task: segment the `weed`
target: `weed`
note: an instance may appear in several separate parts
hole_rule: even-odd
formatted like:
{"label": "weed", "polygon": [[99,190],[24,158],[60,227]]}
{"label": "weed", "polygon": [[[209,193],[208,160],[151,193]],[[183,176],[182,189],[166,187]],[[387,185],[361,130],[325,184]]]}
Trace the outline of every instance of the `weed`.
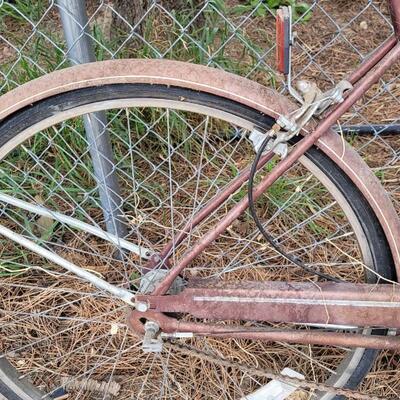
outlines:
{"label": "weed", "polygon": [[293,20],[296,21],[305,22],[309,20],[312,16],[311,9],[309,5],[303,2],[299,2],[296,0],[263,0],[261,3],[260,0],[248,0],[245,4],[234,7],[232,10],[233,13],[240,14],[251,12],[254,16],[261,17],[265,17],[268,12],[273,12],[281,6],[292,6]]}
{"label": "weed", "polygon": [[10,17],[19,22],[25,23],[29,20],[34,22],[39,20],[42,16],[46,8],[47,1],[41,0],[15,0],[13,3],[5,2],[1,4],[0,11],[0,19],[6,17]]}

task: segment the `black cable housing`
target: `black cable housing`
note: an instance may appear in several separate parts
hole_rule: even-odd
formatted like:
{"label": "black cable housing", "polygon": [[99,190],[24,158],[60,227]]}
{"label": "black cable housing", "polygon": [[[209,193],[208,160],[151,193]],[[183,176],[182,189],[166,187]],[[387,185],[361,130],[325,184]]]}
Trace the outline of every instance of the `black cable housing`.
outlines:
{"label": "black cable housing", "polygon": [[306,271],[313,274],[330,281],[337,282],[341,282],[341,280],[337,278],[331,276],[314,270],[306,265],[302,262],[293,256],[283,251],[275,242],[274,238],[266,231],[261,222],[257,214],[255,207],[253,193],[254,179],[257,171],[257,167],[261,157],[265,149],[272,138],[271,136],[267,136],[261,145],[252,164],[249,177],[248,184],[248,190],[249,210],[252,217],[257,227],[260,232],[275,251],[287,260]]}

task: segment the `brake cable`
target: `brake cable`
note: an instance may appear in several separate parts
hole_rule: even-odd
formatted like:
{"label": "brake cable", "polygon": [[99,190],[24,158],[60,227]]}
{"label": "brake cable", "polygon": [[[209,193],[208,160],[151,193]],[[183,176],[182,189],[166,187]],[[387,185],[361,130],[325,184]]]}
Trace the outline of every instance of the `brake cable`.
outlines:
{"label": "brake cable", "polygon": [[335,282],[341,282],[341,280],[313,269],[309,267],[295,257],[283,251],[272,236],[266,231],[257,214],[254,201],[253,193],[254,179],[257,171],[257,167],[261,157],[268,144],[274,137],[270,135],[267,135],[257,151],[256,155],[251,168],[248,183],[248,189],[249,211],[259,231],[275,251],[287,260],[306,271],[325,279]]}

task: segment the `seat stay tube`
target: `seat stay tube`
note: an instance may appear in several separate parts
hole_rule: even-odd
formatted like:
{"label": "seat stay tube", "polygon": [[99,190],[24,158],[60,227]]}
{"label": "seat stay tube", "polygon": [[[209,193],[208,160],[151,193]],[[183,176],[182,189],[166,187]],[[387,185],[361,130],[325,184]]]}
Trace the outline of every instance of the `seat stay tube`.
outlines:
{"label": "seat stay tube", "polygon": [[398,40],[396,36],[392,35],[370,54],[358,67],[347,76],[346,80],[350,82],[353,86],[356,83],[369,71],[393,48],[396,44]]}
{"label": "seat stay tube", "polygon": [[[178,234],[170,240],[160,253],[152,256],[143,268],[145,272],[161,265],[165,267],[169,267],[169,263],[168,259],[171,255],[175,247],[179,245],[187,236],[191,230],[195,228],[200,223],[220,206],[248,180],[250,173],[250,166],[246,168],[235,178],[220,192],[213,198],[197,213],[188,221],[182,230],[180,230]],[[270,151],[261,158],[257,168],[259,170],[268,162],[273,158],[274,153]]]}
{"label": "seat stay tube", "polygon": [[[343,114],[349,110],[351,106],[363,96],[368,89],[380,79],[387,70],[399,60],[400,56],[400,43],[397,43],[354,87],[349,93],[345,100],[331,111],[326,116],[316,127],[310,134],[305,135],[303,139],[299,142],[286,158],[280,161],[272,171],[264,177],[258,185],[254,188],[253,197],[256,200],[309,149],[316,143]],[[220,236],[248,207],[249,203],[247,195],[231,209],[219,222],[213,229],[208,232],[191,248],[186,252],[177,264],[173,266],[163,280],[158,285],[152,294],[156,295],[162,295],[166,293],[175,279],[190,262],[202,252],[206,247]]]}
{"label": "seat stay tube", "polygon": [[397,40],[399,40],[400,38],[400,0],[388,0],[388,4],[392,21],[392,22]]}

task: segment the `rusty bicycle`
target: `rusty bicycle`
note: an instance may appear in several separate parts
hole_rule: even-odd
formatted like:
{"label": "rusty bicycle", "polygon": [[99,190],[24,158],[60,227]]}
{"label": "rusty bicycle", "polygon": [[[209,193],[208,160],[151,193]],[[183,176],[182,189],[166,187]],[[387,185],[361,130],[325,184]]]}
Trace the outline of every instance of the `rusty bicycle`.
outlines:
{"label": "rusty bicycle", "polygon": [[[400,290],[397,280],[400,270],[400,220],[379,180],[358,154],[332,126],[400,59],[400,0],[388,0],[395,32],[347,77],[325,92],[313,82],[299,81],[292,87],[290,66],[293,38],[290,6],[280,8],[276,17],[277,70],[284,76],[291,99],[257,83],[219,70],[178,61],[131,59],[106,61],[66,68],[32,81],[0,97],[0,242],[2,306],[2,354],[0,358],[0,397],[8,400],[60,398],[60,390],[67,387],[75,398],[89,398],[83,388],[101,387],[110,393],[118,385],[118,398],[211,398],[207,384],[214,378],[220,398],[243,399],[275,374],[262,368],[285,365],[283,349],[290,349],[294,368],[307,358],[313,374],[323,378],[320,384],[277,376],[311,390],[318,399],[365,398],[353,391],[372,367],[378,349],[400,350],[400,339],[395,333],[400,327]],[[86,125],[97,125],[110,140],[107,150],[95,139],[90,143],[82,133]],[[106,166],[100,178],[93,173],[93,147]],[[112,216],[100,206],[105,200],[118,212]],[[119,189],[103,190],[110,175]],[[329,354],[330,365],[318,358]],[[90,351],[97,357],[87,362]]]}

